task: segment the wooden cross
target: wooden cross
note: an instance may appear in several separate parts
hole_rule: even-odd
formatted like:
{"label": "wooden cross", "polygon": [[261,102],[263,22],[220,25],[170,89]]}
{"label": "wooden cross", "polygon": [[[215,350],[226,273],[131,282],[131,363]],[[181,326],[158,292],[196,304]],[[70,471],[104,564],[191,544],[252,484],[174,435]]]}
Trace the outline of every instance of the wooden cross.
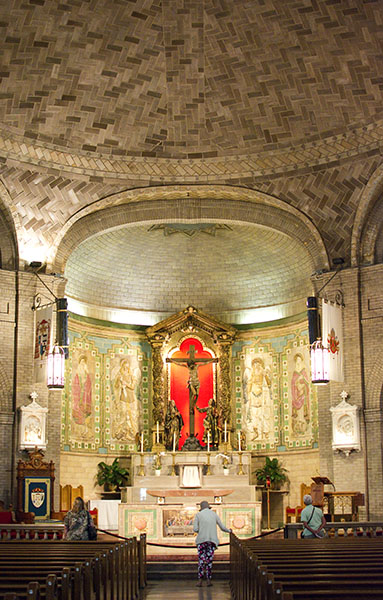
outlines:
{"label": "wooden cross", "polygon": [[195,407],[198,401],[200,382],[198,376],[198,367],[206,364],[213,363],[218,363],[218,358],[195,358],[195,346],[190,344],[188,353],[189,357],[187,359],[181,358],[166,358],[166,363],[172,363],[188,368],[189,374],[188,384],[189,392],[189,430],[190,428],[189,436],[195,436]]}

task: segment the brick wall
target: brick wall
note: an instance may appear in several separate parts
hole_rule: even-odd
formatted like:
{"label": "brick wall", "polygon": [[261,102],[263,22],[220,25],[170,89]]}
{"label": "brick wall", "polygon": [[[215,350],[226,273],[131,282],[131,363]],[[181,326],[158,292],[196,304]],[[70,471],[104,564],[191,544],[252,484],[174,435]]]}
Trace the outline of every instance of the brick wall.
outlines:
{"label": "brick wall", "polygon": [[[319,465],[316,451],[284,453],[283,460],[289,471],[290,494],[285,500],[292,506],[300,501],[299,485],[302,481],[309,482],[311,476],[319,472],[333,480],[337,490],[358,490],[366,493],[371,519],[383,519],[383,498],[381,493],[383,476],[382,461],[382,420],[381,403],[383,372],[380,348],[383,330],[383,266],[372,266],[359,269],[348,269],[338,275],[325,290],[329,297],[338,289],[343,290],[344,302],[345,383],[335,383],[318,390],[319,410]],[[0,333],[2,341],[0,352],[0,443],[8,452],[2,452],[0,460],[0,482],[3,491],[1,495],[6,501],[11,498],[12,440],[18,433],[17,421],[13,426],[13,406],[18,407],[30,401],[29,395],[34,390],[39,394],[38,403],[49,407],[48,426],[48,447],[45,458],[55,462],[57,482],[55,507],[58,508],[58,482],[76,484],[79,473],[84,486],[86,498],[95,495],[94,476],[99,457],[79,457],[60,454],[60,391],[49,391],[44,384],[33,385],[32,375],[33,323],[34,316],[31,308],[34,294],[38,291],[46,293],[34,274],[0,271]],[[348,393],[350,402],[359,406],[361,410],[361,434],[362,450],[347,457],[343,454],[333,452],[331,445],[331,421],[329,409],[340,401],[340,393],[344,388]],[[16,286],[18,291],[19,309],[17,324],[17,349],[14,344],[16,300]],[[13,367],[15,351],[17,355],[16,387]],[[16,449],[13,453],[15,463],[23,455]],[[317,282],[318,288],[323,284],[324,280]]]}

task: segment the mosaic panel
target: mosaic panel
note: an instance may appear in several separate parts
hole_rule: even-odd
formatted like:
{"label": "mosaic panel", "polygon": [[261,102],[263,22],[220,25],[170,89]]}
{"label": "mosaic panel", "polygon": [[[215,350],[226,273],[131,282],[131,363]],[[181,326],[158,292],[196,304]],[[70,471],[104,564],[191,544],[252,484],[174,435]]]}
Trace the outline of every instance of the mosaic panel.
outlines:
{"label": "mosaic panel", "polygon": [[144,432],[144,446],[147,447],[149,440],[149,363],[147,355],[143,352],[139,343],[126,340],[111,340],[107,338],[93,336],[85,332],[77,333],[69,331],[70,343],[70,355],[66,365],[66,383],[63,395],[61,448],[66,451],[79,451],[104,454],[116,454],[137,450],[138,432]]}
{"label": "mosaic panel", "polygon": [[297,334],[296,338],[288,343],[281,356],[282,363],[281,380],[282,390],[281,394],[282,400],[282,440],[286,448],[298,448],[311,447],[318,442],[318,410],[315,386],[311,385],[311,373],[308,337]]}
{"label": "mosaic panel", "polygon": [[100,446],[100,435],[101,427],[100,418],[102,391],[102,360],[97,348],[87,337],[81,336],[71,339],[70,353],[66,366],[65,388],[63,396],[62,415],[62,430],[61,443],[72,450],[83,450],[89,452],[96,452]]}
{"label": "mosaic panel", "polygon": [[278,392],[278,358],[270,343],[257,342],[250,346],[244,346],[242,351],[237,356],[234,361],[235,376],[236,416],[236,429],[245,433],[248,450],[274,449],[278,445],[279,437]]}

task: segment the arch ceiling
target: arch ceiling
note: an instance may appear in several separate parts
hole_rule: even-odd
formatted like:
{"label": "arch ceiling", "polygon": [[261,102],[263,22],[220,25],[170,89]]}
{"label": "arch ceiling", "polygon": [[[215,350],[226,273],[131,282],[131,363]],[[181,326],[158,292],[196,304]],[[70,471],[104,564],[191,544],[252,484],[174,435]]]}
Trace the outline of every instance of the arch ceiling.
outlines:
{"label": "arch ceiling", "polygon": [[310,276],[313,271],[313,263],[305,247],[286,235],[271,229],[255,225],[169,223],[150,227],[143,225],[125,227],[91,237],[79,245],[69,258],[65,272],[68,282],[66,292],[72,298],[96,305],[147,311],[169,315],[191,304],[213,315],[227,313],[229,319],[237,319],[236,313],[256,308],[282,305],[299,300],[310,293]]}
{"label": "arch ceiling", "polygon": [[[116,206],[100,210],[80,218],[65,233],[58,248],[55,263],[57,270],[64,270],[68,283],[66,292],[71,299],[89,305],[146,314],[146,324],[151,324],[189,305],[194,305],[207,312],[230,322],[249,322],[257,320],[274,320],[304,311],[305,298],[311,291],[310,277],[315,270],[326,267],[328,263],[323,243],[311,223],[297,211],[273,198],[234,188],[228,189],[201,186],[193,190],[194,196],[191,202],[188,191],[173,198],[170,190],[156,190],[157,200],[144,199],[154,191],[142,191],[142,200],[120,205],[124,195],[115,199]],[[231,200],[216,197],[219,192],[231,196]],[[88,312],[76,302],[76,310]]]}
{"label": "arch ceiling", "polygon": [[[189,4],[181,0],[155,0],[74,2],[9,0],[0,9],[2,69],[0,103],[0,179],[6,210],[2,213],[11,235],[1,238],[11,266],[18,261],[40,260],[68,277],[68,291],[82,302],[105,302],[94,273],[102,271],[105,288],[113,291],[114,300],[107,305],[135,309],[139,302],[141,272],[149,272],[153,261],[169,264],[176,273],[175,251],[180,245],[184,269],[180,275],[178,289],[195,291],[181,275],[189,268],[190,256],[199,256],[192,268],[209,282],[212,272],[220,274],[221,298],[204,296],[205,310],[215,302],[233,316],[238,307],[290,306],[283,316],[298,311],[297,296],[304,297],[311,272],[330,268],[333,257],[343,256],[347,266],[383,260],[382,216],[379,173],[382,165],[383,115],[381,72],[381,3],[350,0],[308,2],[292,0],[247,1],[203,0]],[[176,228],[181,224],[199,231],[164,234],[164,229],[149,230],[152,224]],[[179,202],[162,210],[167,194],[179,193]],[[165,313],[173,304],[162,297],[158,302]],[[192,189],[203,185],[213,190],[210,195]],[[122,287],[118,290],[111,276],[117,271]],[[245,190],[243,194],[224,191],[220,186]],[[226,295],[228,274],[236,284]],[[141,300],[145,311],[153,310],[148,299]],[[250,261],[255,267],[246,288]],[[130,260],[118,260],[120,247]],[[208,249],[206,256],[197,254],[205,243]],[[367,184],[375,175],[374,191]],[[88,291],[94,284],[98,299]],[[268,280],[260,275],[266,267]],[[138,274],[131,265],[141,265]]]}

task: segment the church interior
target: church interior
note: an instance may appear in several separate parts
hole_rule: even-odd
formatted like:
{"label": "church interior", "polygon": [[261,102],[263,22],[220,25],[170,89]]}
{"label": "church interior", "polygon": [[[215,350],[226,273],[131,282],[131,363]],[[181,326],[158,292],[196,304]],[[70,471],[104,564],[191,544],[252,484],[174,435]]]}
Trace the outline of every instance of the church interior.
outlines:
{"label": "church interior", "polygon": [[[115,491],[104,491],[96,480],[98,464],[118,462],[128,473],[111,528],[127,535],[146,532],[149,539],[181,538],[193,544],[190,522],[197,502],[207,498],[241,538],[281,525],[302,506],[302,492],[318,480],[329,498],[349,502],[348,508],[327,509],[363,521],[383,520],[382,358],[379,339],[383,329],[383,144],[382,3],[365,0],[200,0],[94,0],[90,1],[11,0],[1,5],[0,172],[0,499],[23,510],[36,507],[36,517],[63,509],[63,489],[81,489],[85,500],[98,507],[116,498]],[[321,338],[322,349],[338,359],[336,374],[315,383],[312,360],[316,338]],[[256,471],[275,458],[286,477],[279,488],[270,490],[272,514]],[[18,470],[37,453],[55,472],[37,486]],[[64,367],[63,380],[47,386],[47,372],[54,347]],[[337,313],[338,330],[323,337],[324,312]]]}

